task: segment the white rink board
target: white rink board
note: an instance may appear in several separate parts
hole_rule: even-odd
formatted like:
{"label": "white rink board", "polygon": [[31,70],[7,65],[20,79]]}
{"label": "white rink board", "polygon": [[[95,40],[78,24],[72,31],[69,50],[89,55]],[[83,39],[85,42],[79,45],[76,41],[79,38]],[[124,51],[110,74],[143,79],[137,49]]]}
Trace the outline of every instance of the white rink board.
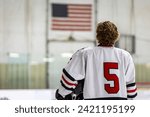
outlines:
{"label": "white rink board", "polygon": [[[0,90],[0,100],[6,99],[13,100],[55,100],[55,91],[57,90],[53,89],[54,90],[48,89],[44,89],[40,90],[42,89],[37,90],[39,89],[35,90],[22,90],[18,89],[20,90]],[[136,100],[150,100],[150,89],[145,89],[143,90],[138,90],[138,97],[137,95]]]}
{"label": "white rink board", "polygon": [[44,89],[40,90],[42,89],[37,90],[39,89],[35,90],[22,90],[18,89],[20,90],[0,90],[0,99],[4,99],[15,100],[51,100],[55,99],[55,95],[53,94],[55,94],[55,90],[46,90]]}

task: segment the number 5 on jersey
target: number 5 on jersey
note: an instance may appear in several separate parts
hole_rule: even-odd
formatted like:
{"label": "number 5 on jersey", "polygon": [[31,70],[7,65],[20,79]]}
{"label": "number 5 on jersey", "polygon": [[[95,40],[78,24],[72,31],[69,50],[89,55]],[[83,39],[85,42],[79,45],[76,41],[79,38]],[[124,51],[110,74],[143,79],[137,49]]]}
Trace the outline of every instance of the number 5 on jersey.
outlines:
{"label": "number 5 on jersey", "polygon": [[119,89],[119,79],[117,75],[115,74],[110,74],[110,70],[113,69],[118,69],[118,63],[112,62],[104,62],[104,76],[107,81],[113,81],[114,85],[115,86],[110,86],[110,84],[104,84],[104,87],[107,93],[110,94],[114,94],[118,93]]}

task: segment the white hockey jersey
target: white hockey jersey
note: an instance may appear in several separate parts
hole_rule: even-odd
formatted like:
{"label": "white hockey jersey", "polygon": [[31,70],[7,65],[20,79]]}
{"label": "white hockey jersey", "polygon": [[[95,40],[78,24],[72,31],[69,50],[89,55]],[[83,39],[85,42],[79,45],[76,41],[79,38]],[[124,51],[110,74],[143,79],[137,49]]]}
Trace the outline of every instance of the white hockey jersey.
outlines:
{"label": "white hockey jersey", "polygon": [[63,96],[64,96],[70,93],[74,90],[77,85],[79,79],[80,80],[84,79],[84,84],[83,93],[84,99],[123,99],[132,98],[136,97],[137,93],[136,89],[137,90],[135,82],[135,69],[133,61],[131,56],[127,51],[114,47],[110,47],[96,46],[98,47],[88,48],[84,48],[79,50],[73,55],[71,59],[63,70],[61,82],[61,84],[59,88],[59,93]]}

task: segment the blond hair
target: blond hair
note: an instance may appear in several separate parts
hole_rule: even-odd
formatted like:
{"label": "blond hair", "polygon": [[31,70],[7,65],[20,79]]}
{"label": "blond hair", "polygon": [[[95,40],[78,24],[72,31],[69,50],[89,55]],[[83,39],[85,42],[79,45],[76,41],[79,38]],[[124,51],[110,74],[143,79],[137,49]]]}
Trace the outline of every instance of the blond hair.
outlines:
{"label": "blond hair", "polygon": [[96,37],[98,41],[98,43],[102,46],[113,46],[118,39],[119,35],[117,28],[114,23],[113,23],[109,21],[104,21],[106,22],[100,22],[97,27],[96,32]]}

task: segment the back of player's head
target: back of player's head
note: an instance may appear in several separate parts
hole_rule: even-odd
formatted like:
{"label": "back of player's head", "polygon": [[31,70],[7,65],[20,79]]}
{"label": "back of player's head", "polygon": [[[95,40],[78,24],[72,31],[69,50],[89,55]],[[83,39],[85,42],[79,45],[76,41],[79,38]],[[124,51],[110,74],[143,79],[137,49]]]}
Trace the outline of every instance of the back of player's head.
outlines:
{"label": "back of player's head", "polygon": [[106,22],[100,22],[97,26],[96,33],[96,37],[98,41],[99,44],[103,46],[113,46],[117,40],[119,35],[117,28],[115,24],[109,21],[104,21]]}

